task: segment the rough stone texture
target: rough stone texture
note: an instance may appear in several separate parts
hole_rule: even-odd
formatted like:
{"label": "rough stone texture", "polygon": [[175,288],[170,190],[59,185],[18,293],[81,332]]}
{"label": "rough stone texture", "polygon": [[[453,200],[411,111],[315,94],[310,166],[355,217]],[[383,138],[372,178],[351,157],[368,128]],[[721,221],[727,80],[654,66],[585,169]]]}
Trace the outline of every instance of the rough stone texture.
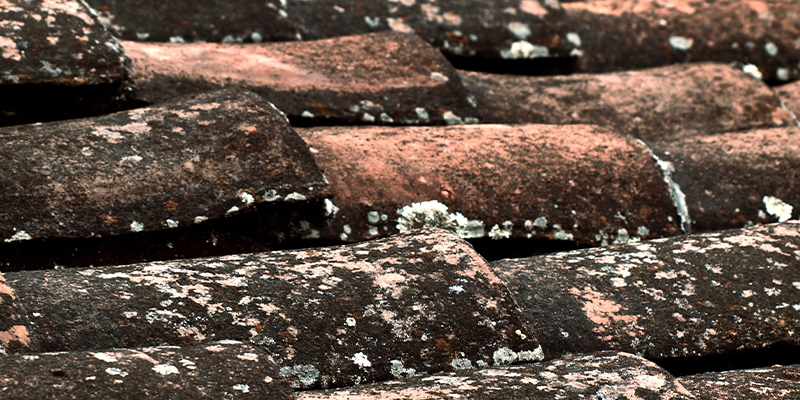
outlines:
{"label": "rough stone texture", "polygon": [[108,399],[127,398],[200,399],[295,399],[287,382],[279,376],[268,356],[255,346],[233,341],[221,341],[203,346],[187,347],[165,346],[136,349],[117,349],[101,352],[66,352],[0,356],[0,392],[5,399]]}
{"label": "rough stone texture", "polygon": [[578,71],[599,72],[623,69],[639,69],[682,62],[715,61],[727,63],[754,64],[765,80],[774,82],[799,79],[800,44],[797,40],[800,36],[800,3],[792,0],[756,1],[727,0],[709,1],[675,0],[586,0],[563,4],[570,27],[580,40],[582,55],[577,64]]}
{"label": "rough stone texture", "polygon": [[112,110],[121,103],[128,74],[128,62],[117,40],[109,34],[99,22],[93,10],[81,1],[69,0],[44,0],[40,1],[0,0],[0,125],[5,125],[67,117],[94,115]]}
{"label": "rough stone texture", "polygon": [[0,128],[0,202],[4,205],[0,214],[0,236],[5,242],[54,237],[85,237],[157,230],[191,225],[209,219],[217,219],[263,202],[321,199],[327,195],[327,186],[306,145],[297,135],[280,112],[259,96],[249,92],[228,90],[179,99],[157,106],[90,119]]}
{"label": "rough stone texture", "polygon": [[766,368],[707,373],[677,378],[676,382],[682,385],[698,399],[759,400],[784,399],[792,399],[800,397],[800,386],[798,382],[800,378],[800,365],[793,365],[789,366],[774,366]]}
{"label": "rough stone texture", "polygon": [[497,239],[512,237],[573,240],[588,244],[627,241],[628,237],[653,238],[680,234],[679,219],[661,172],[646,148],[634,140],[599,127],[582,125],[559,126],[547,125],[479,125],[435,128],[410,127],[314,128],[297,130],[310,146],[318,164],[330,181],[333,198],[329,209],[333,218],[328,226],[309,232],[309,236],[355,241],[401,232],[420,226],[437,226],[454,231],[464,238],[491,237]]}
{"label": "rough stone texture", "polygon": [[651,362],[628,353],[601,352],[588,355],[570,355],[548,362],[521,366],[464,371],[355,387],[344,390],[311,391],[298,393],[298,400],[321,400],[326,399],[351,400],[440,399],[465,398],[478,400],[555,399],[565,398],[630,399],[693,399],[680,384],[676,384],[670,374]]}
{"label": "rough stone texture", "polygon": [[294,125],[330,122],[353,124],[442,124],[462,122],[446,120],[443,114],[448,113],[467,119],[474,110],[455,70],[437,50],[414,35],[389,32],[380,33],[307,42],[247,44],[180,44],[124,42],[126,53],[132,58],[135,99],[155,103],[174,97],[229,86],[245,87],[267,98],[292,119]]}
{"label": "rough stone texture", "polygon": [[548,77],[528,77],[460,71],[462,80],[469,91],[476,97],[478,116],[483,123],[501,123],[594,124],[611,126],[622,132],[647,140],[665,140],[758,128],[766,128],[789,125],[793,122],[788,112],[780,106],[780,100],[766,85],[736,68],[727,65],[710,63],[676,65],[645,70],[602,74],[582,74]]}
{"label": "rough stone texture", "polygon": [[449,54],[495,59],[504,58],[566,57],[573,46],[559,35],[558,28],[564,16],[558,1],[517,0],[440,0],[435,3],[412,0],[383,1],[333,0],[306,1],[300,0],[273,0],[255,3],[243,0],[222,2],[207,0],[202,1],[186,0],[163,2],[140,0],[89,0],[90,4],[99,10],[109,28],[119,37],[129,40],[170,41],[206,41],[219,42],[311,40],[379,31],[392,30],[403,33],[415,33]]}
{"label": "rough stone texture", "polygon": [[[652,142],[650,146],[655,154],[665,162],[664,167],[671,170],[671,179],[677,184],[684,195],[692,232],[704,232],[748,226],[754,223],[765,223],[798,218],[800,207],[800,184],[796,183],[800,177],[800,129],[792,127],[739,132],[667,142]],[[777,207],[769,203],[777,201],[787,203],[788,207]]]}
{"label": "rough stone texture", "polygon": [[525,259],[503,260],[490,263],[493,269],[507,285],[521,308],[532,333],[542,344],[546,356],[551,357],[568,352],[588,352],[605,349],[637,353],[650,359],[724,354],[737,350],[762,348],[778,342],[797,345],[800,322],[796,317],[800,306],[800,222],[793,222],[651,241],[616,247],[581,250]]}
{"label": "rough stone texture", "polygon": [[796,83],[787,84],[774,88],[775,91],[782,101],[784,105],[794,116],[796,125],[800,125],[797,119],[800,114],[800,82],[794,82]]}
{"label": "rough stone texture", "polygon": [[167,344],[176,345],[201,344],[220,339],[246,340],[264,349],[276,362],[280,374],[290,380],[295,388],[332,387],[389,379],[393,370],[408,374],[458,370],[462,368],[536,361],[543,357],[535,338],[530,336],[510,295],[482,258],[467,243],[444,230],[430,229],[357,245],[164,262],[109,268],[6,273],[7,284],[16,294],[16,304],[29,313],[22,318],[2,316],[5,326],[28,326],[19,329],[19,338],[0,336],[8,350],[17,352],[82,350]]}

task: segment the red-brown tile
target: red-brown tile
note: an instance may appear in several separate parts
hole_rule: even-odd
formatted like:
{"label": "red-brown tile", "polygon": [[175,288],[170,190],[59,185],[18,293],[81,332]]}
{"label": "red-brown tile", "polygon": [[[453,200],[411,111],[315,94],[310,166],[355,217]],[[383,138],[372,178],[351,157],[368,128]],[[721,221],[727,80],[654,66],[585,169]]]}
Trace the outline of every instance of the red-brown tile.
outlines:
{"label": "red-brown tile", "polygon": [[242,399],[295,399],[287,382],[279,376],[267,354],[255,346],[229,340],[191,347],[166,346],[135,349],[116,349],[99,352],[63,352],[22,355],[18,354],[0,356],[0,391],[5,399],[116,399],[120,398],[209,399],[233,398]]}
{"label": "red-brown tile", "polygon": [[665,140],[749,129],[791,125],[792,121],[787,112],[781,108],[779,99],[766,85],[736,68],[727,65],[710,63],[676,65],[643,70],[600,74],[582,74],[548,77],[531,77],[491,74],[461,71],[460,75],[467,89],[476,97],[478,116],[483,123],[504,123],[593,124],[611,126],[622,132],[647,140]]}
{"label": "red-brown tile", "polygon": [[127,55],[132,58],[135,99],[155,103],[178,96],[231,86],[242,87],[262,95],[290,117],[294,124],[387,124],[440,125],[467,122],[477,122],[473,116],[474,110],[455,70],[438,51],[415,35],[386,32],[307,42],[246,44],[183,44],[122,42]]}
{"label": "red-brown tile", "polygon": [[698,235],[692,235],[606,248],[588,249],[524,259],[494,261],[490,265],[507,286],[522,310],[532,334],[538,338],[547,358],[567,353],[610,349],[635,353],[651,359],[729,354],[741,350],[764,348],[777,343],[797,346],[800,321],[795,317],[800,305],[800,271],[797,267],[800,254],[800,222],[792,222]]}
{"label": "red-brown tile", "polygon": [[579,125],[474,125],[436,128],[409,127],[313,128],[297,130],[310,146],[318,164],[330,182],[333,195],[329,208],[332,220],[329,226],[309,229],[309,237],[337,238],[346,241],[364,240],[424,226],[437,226],[452,230],[464,238],[490,237],[497,239],[512,237],[572,240],[587,244],[625,242],[630,238],[652,238],[680,234],[679,218],[660,170],[647,149],[635,140],[595,126]]}
{"label": "red-brown tile", "polygon": [[66,351],[161,345],[198,345],[222,339],[247,341],[265,350],[278,365],[278,372],[298,388],[337,387],[388,379],[398,371],[430,373],[497,364],[497,359],[530,363],[543,357],[535,337],[528,335],[517,308],[504,285],[469,244],[443,229],[430,229],[356,245],[151,263],[120,267],[5,273],[6,286],[15,290],[15,303],[28,312],[28,346],[18,346],[17,351]]}

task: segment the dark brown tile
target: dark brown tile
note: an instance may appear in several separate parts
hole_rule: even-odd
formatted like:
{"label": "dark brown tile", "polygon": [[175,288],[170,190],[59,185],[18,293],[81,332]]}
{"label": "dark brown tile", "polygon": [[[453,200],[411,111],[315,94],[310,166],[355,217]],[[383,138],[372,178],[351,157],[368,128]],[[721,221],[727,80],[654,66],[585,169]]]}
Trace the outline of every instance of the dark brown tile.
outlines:
{"label": "dark brown tile", "polygon": [[798,345],[797,334],[800,323],[794,316],[799,308],[800,278],[797,261],[800,254],[800,221],[751,228],[655,240],[615,247],[591,249],[523,259],[495,261],[490,264],[509,289],[520,306],[533,335],[538,338],[547,358],[570,352],[588,352],[607,349],[637,353],[651,359],[726,354],[742,350],[763,348],[776,343]]}
{"label": "dark brown tile", "polygon": [[667,140],[751,129],[790,125],[792,120],[786,111],[781,108],[779,98],[764,84],[736,68],[727,65],[710,63],[693,63],[634,71],[599,74],[580,74],[550,77],[528,77],[459,71],[466,88],[477,98],[477,114],[483,123],[597,124],[614,127],[621,132],[646,140]]}
{"label": "dark brown tile", "polygon": [[790,127],[748,131],[685,139],[669,142],[653,142],[649,144],[665,169],[670,170],[671,180],[678,185],[690,220],[692,232],[704,232],[748,226],[757,223],[767,223],[797,219],[800,208],[800,186],[797,182],[800,177],[800,127]]}
{"label": "dark brown tile", "polygon": [[233,86],[251,90],[263,96],[291,118],[294,125],[335,124],[370,124],[439,125],[478,121],[473,116],[472,99],[463,87],[455,70],[439,52],[417,36],[390,32],[306,42],[246,44],[183,44],[123,42],[126,53],[132,60],[135,91],[133,97],[141,101],[156,103],[178,96]]}
{"label": "dark brown tile", "polygon": [[680,385],[675,383],[670,374],[647,360],[627,353],[602,352],[586,355],[569,355],[559,359],[522,366],[482,369],[449,373],[354,387],[343,390],[311,391],[298,393],[299,400],[434,399],[464,398],[477,400],[556,399],[564,398],[669,399],[687,399],[694,398]]}
{"label": "dark brown tile", "polygon": [[269,1],[256,3],[240,0],[223,2],[207,0],[197,1],[172,1],[168,2],[89,0],[90,4],[98,10],[116,35],[127,40],[172,41],[201,41],[220,42],[310,40],[389,30],[404,33],[414,33],[452,55],[496,59],[507,58],[565,57],[572,46],[561,38],[556,27],[563,19],[563,11],[558,1],[548,0],[493,0],[485,1],[463,0],[440,0],[436,2],[409,0],[384,1],[334,0],[307,1],[297,0]]}
{"label": "dark brown tile", "polygon": [[13,328],[0,336],[9,351],[61,351],[140,347],[160,344],[197,345],[223,339],[247,341],[262,348],[276,363],[280,374],[290,380],[294,388],[337,387],[389,379],[393,372],[430,373],[496,364],[537,361],[543,357],[535,337],[528,335],[518,310],[505,287],[480,256],[468,244],[451,233],[438,229],[430,229],[357,245],[164,262],[119,267],[7,273],[3,292],[14,296],[14,302],[28,312],[24,317],[3,316],[2,324]]}
{"label": "dark brown tile", "polygon": [[25,355],[16,354],[0,356],[3,367],[0,371],[0,389],[5,399],[103,399],[126,398],[213,399],[227,398],[248,399],[295,399],[287,382],[278,375],[275,365],[263,351],[255,346],[233,341],[220,341],[192,347],[165,346],[136,349],[115,349],[102,352],[62,352]]}
{"label": "dark brown tile", "polygon": [[174,100],[157,106],[88,119],[0,128],[0,150],[4,155],[0,160],[0,200],[4,205],[0,218],[0,236],[6,243],[40,238],[73,237],[83,238],[160,230],[183,227],[229,216],[263,203],[320,200],[328,195],[327,186],[306,145],[297,135],[280,112],[256,94],[232,89]]}
{"label": "dark brown tile", "polygon": [[42,2],[12,1],[5,0],[0,5],[0,126],[31,122],[100,114],[114,110],[122,103],[129,65],[117,40],[109,34],[99,22],[95,14],[85,3],[71,0],[54,0]]}
{"label": "dark brown tile", "polygon": [[573,34],[573,44],[579,42],[582,55],[577,64],[578,71],[599,72],[626,69],[637,69],[686,62],[713,61],[743,65],[752,64],[753,71],[767,81],[776,82],[799,79],[798,62],[800,58],[800,25],[798,19],[800,3],[793,1],[756,1],[722,0],[717,1],[657,0],[583,0],[563,4]]}
{"label": "dark brown tile", "polygon": [[336,238],[345,241],[358,241],[406,231],[420,226],[436,226],[451,230],[466,238],[541,238],[578,241],[585,244],[625,242],[630,238],[652,238],[680,234],[680,220],[661,172],[647,149],[633,139],[596,126],[578,125],[474,125],[436,128],[409,127],[311,128],[297,130],[311,147],[316,161],[330,182],[333,195],[329,208],[332,220],[327,227],[309,227],[308,237]]}

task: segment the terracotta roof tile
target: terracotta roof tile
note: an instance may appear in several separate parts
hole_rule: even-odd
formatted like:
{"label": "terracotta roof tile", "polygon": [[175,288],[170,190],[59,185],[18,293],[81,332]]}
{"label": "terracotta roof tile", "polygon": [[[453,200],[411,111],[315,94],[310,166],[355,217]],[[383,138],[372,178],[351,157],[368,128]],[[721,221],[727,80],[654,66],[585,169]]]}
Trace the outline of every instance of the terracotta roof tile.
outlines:
{"label": "terracotta roof tile", "polygon": [[460,74],[468,90],[475,95],[478,105],[477,110],[480,120],[485,123],[506,123],[593,124],[611,126],[622,132],[646,140],[669,140],[751,129],[787,126],[793,122],[787,112],[780,107],[780,100],[766,85],[738,69],[727,65],[710,63],[691,63],[634,71],[600,74],[577,74],[564,76],[538,77],[503,75],[461,71]]}
{"label": "terracotta roof tile", "polygon": [[782,224],[649,241],[615,247],[582,250],[545,256],[492,262],[491,266],[509,288],[520,307],[533,335],[539,338],[547,358],[570,352],[587,352],[609,349],[639,353],[651,359],[711,355],[744,349],[761,348],[779,342],[798,344],[795,333],[800,327],[793,315],[800,306],[798,299],[800,273],[796,267],[800,237],[800,223],[793,221]]}
{"label": "terracotta roof tile", "polygon": [[280,377],[268,355],[256,346],[240,342],[226,340],[193,347],[163,346],[134,349],[116,349],[95,352],[87,351],[40,353],[33,355],[20,354],[0,356],[4,367],[0,373],[4,398],[23,399],[98,399],[121,398],[216,399],[234,397],[238,399],[295,399],[287,382]]}
{"label": "terracotta roof tile", "polygon": [[689,399],[693,397],[665,371],[647,360],[628,353],[600,352],[586,355],[570,355],[546,362],[521,366],[463,371],[354,387],[343,390],[312,391],[298,393],[297,400],[308,400],[429,399],[467,398],[485,400],[495,399],[500,400],[572,398],[594,397],[603,398],[631,398]]}
{"label": "terracotta roof tile", "polygon": [[198,93],[223,87],[236,86],[247,88],[267,98],[297,124],[437,124],[454,123],[454,119],[462,118],[475,121],[469,95],[461,84],[456,71],[438,51],[415,35],[386,32],[308,42],[245,44],[187,44],[122,42],[127,55],[132,59],[133,98],[150,103],[163,101],[180,95]]}
{"label": "terracotta roof tile", "polygon": [[794,1],[568,0],[212,1],[0,0],[0,261],[0,397],[25,398],[453,398],[768,398],[793,396],[800,356],[797,312],[800,308],[800,193],[796,190],[798,131],[800,63],[800,3]]}
{"label": "terracotta roof tile", "polygon": [[295,388],[336,387],[389,379],[397,368],[425,373],[539,360],[544,356],[534,336],[530,336],[508,291],[480,256],[466,242],[443,230],[432,229],[349,246],[162,262],[121,267],[7,273],[1,294],[26,313],[22,315],[14,308],[3,314],[0,324],[10,327],[0,334],[0,344],[10,352],[91,350],[159,345],[199,345],[222,339],[245,340],[262,348],[273,358],[280,372]]}
{"label": "terracotta roof tile", "polygon": [[368,239],[424,226],[438,226],[453,230],[465,238],[488,237],[499,239],[513,237],[573,240],[596,245],[635,238],[652,238],[680,234],[680,220],[661,172],[648,149],[636,141],[603,128],[584,125],[476,125],[441,128],[343,128],[311,128],[298,131],[309,144],[318,164],[331,183],[332,199],[332,222],[318,230],[322,236],[347,241]]}

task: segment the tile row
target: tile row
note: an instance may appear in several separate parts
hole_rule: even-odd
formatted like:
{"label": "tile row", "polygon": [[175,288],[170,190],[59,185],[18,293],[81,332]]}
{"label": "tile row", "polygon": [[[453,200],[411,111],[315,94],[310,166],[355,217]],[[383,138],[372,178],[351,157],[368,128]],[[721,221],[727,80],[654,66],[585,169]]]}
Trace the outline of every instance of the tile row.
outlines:
{"label": "tile row", "polygon": [[293,389],[338,389],[331,391],[297,393],[300,398],[339,398],[404,397],[429,389],[443,396],[480,392],[488,398],[545,398],[568,393],[645,394],[686,398],[714,393],[742,393],[768,384],[772,390],[795,391],[796,367],[761,369],[756,380],[747,379],[749,372],[733,371],[672,379],[671,375],[645,358],[654,360],[725,354],[782,343],[797,345],[800,274],[796,268],[800,250],[800,224],[795,221],[749,228],[487,263],[467,243],[448,231],[433,228],[347,246],[247,254],[110,267],[3,273],[0,288],[2,362],[15,364],[0,374],[1,389],[21,396],[57,398],[68,386],[86,390],[164,390],[185,393],[198,390],[211,398],[221,392],[285,397]]}

